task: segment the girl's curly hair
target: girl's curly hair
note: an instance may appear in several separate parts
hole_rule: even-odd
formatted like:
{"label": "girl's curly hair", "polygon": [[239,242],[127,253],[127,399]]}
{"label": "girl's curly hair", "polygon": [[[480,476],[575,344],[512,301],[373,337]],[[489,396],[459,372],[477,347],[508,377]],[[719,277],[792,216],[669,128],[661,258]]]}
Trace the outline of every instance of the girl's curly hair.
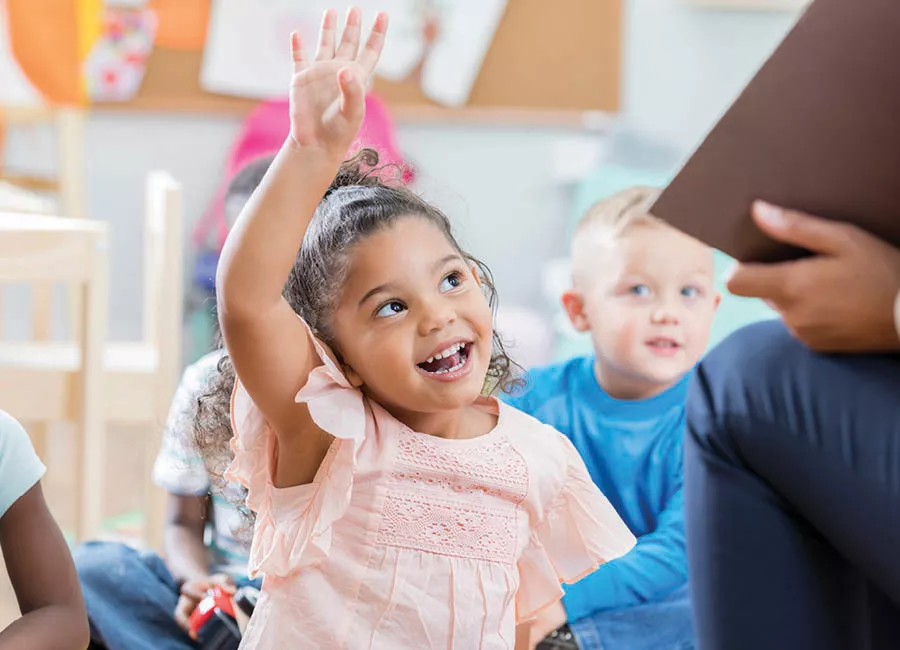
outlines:
{"label": "girl's curly hair", "polygon": [[[491,272],[485,264],[462,249],[453,234],[449,219],[438,209],[407,188],[395,182],[388,167],[378,167],[379,157],[373,149],[362,149],[342,165],[311,220],[295,262],[283,290],[283,296],[293,310],[305,320],[318,338],[333,346],[331,318],[345,280],[353,247],[367,237],[389,226],[395,221],[412,215],[425,219],[437,227],[462,257],[477,268],[483,290],[492,309],[496,311],[497,296]],[[224,485],[224,472],[233,456],[230,446],[232,435],[230,416],[230,401],[235,382],[235,372],[228,356],[224,355],[218,363],[218,372],[212,379],[206,392],[197,398],[193,427],[194,442],[204,458],[214,485],[221,489]],[[485,385],[485,394],[492,394],[498,390],[510,392],[524,382],[517,375],[518,366],[508,355],[498,332],[493,332],[493,352]]]}

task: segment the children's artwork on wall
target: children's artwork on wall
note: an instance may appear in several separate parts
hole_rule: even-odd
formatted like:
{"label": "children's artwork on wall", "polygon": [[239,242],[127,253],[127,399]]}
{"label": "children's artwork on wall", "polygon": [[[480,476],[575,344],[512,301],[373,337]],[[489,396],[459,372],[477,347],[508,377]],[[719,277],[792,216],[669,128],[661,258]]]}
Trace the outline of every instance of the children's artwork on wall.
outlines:
{"label": "children's artwork on wall", "polygon": [[0,2],[0,105],[21,107],[38,105],[42,103],[42,95],[34,86],[24,72],[13,54],[6,3]]}
{"label": "children's artwork on wall", "polygon": [[0,0],[0,106],[33,107],[48,103],[75,104],[83,100],[83,89],[79,72],[80,41],[79,32],[84,16],[98,0]]}
{"label": "children's artwork on wall", "polygon": [[149,0],[146,6],[156,13],[158,21],[155,42],[156,47],[178,50],[195,51],[201,51],[205,43],[211,5],[211,0]]}
{"label": "children's artwork on wall", "polygon": [[84,63],[84,77],[88,96],[91,101],[126,101],[134,97],[140,87],[146,68],[147,61],[152,51],[158,19],[152,9],[131,9],[107,8],[102,15],[100,33]]}
{"label": "children's artwork on wall", "polygon": [[122,101],[130,99],[139,90],[147,60],[152,50],[157,23],[155,12],[147,7],[134,7],[97,0],[0,0],[0,106],[31,107],[47,104],[83,105],[90,101]]}
{"label": "children's artwork on wall", "polygon": [[467,100],[506,6],[507,0],[360,0],[354,2],[337,2],[326,0],[213,0],[201,75],[201,86],[209,92],[258,98],[268,98],[282,94],[290,74],[290,58],[286,55],[290,31],[298,30],[310,56],[315,48],[322,15],[326,9],[335,7],[344,15],[350,5],[360,6],[367,26],[378,11],[388,11],[391,17],[391,32],[376,73],[388,81],[401,81],[414,77],[429,98],[445,105],[462,106]]}

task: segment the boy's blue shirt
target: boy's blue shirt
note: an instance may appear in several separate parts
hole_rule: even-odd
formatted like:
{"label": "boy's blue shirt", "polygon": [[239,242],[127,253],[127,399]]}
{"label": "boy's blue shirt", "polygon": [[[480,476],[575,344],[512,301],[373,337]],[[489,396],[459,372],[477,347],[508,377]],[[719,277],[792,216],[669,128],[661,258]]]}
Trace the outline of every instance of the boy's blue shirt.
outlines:
{"label": "boy's blue shirt", "polygon": [[612,398],[599,386],[594,373],[594,356],[590,355],[529,371],[527,387],[504,399],[508,403],[554,427],[569,437],[582,456],[593,479],[637,538],[637,546],[625,556],[606,564],[574,585],[566,586],[563,602],[571,622],[600,611],[627,607],[661,598],[687,582],[687,566],[683,510],[682,459],[686,396],[690,373],[664,392],[647,400],[625,401]]}

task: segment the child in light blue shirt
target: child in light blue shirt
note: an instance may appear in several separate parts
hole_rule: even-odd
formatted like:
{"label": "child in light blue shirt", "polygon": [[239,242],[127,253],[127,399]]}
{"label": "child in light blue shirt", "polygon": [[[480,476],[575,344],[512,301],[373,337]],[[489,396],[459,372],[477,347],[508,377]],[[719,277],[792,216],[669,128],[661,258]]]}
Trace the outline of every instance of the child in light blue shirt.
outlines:
{"label": "child in light blue shirt", "polygon": [[8,627],[0,632],[0,648],[82,650],[88,645],[88,624],[85,608],[71,556],[62,534],[47,507],[40,483],[46,469],[37,456],[25,431],[17,421],[5,412],[0,411],[0,546],[22,615]]}

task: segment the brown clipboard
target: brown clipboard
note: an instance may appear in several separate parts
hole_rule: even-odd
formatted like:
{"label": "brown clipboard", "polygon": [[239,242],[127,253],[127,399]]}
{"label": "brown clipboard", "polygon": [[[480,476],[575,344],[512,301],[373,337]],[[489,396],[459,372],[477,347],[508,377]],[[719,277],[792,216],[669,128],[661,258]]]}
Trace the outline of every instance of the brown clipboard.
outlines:
{"label": "brown clipboard", "polygon": [[761,233],[750,219],[750,208],[755,198],[835,220],[849,221],[900,247],[900,0],[815,0],[652,206],[652,214],[741,261],[776,261],[797,257],[804,252],[775,242]]}

